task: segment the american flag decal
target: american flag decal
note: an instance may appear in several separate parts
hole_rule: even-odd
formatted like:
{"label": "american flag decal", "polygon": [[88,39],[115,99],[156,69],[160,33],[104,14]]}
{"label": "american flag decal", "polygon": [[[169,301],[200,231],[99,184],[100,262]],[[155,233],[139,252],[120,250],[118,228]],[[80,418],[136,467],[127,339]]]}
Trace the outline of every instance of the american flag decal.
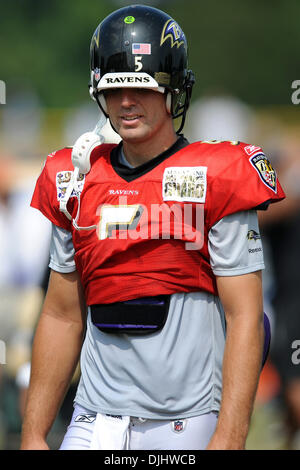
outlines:
{"label": "american flag decal", "polygon": [[149,43],[133,43],[132,46],[132,54],[140,54],[151,55],[151,44]]}

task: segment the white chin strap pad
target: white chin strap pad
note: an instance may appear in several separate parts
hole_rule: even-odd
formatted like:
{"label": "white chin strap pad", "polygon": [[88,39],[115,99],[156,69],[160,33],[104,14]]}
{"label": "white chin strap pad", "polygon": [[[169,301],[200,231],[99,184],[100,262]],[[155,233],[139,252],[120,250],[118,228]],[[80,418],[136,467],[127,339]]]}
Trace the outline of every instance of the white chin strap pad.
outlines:
{"label": "white chin strap pad", "polygon": [[170,115],[172,112],[171,108],[172,106],[172,94],[169,92],[168,91],[166,98],[166,105],[167,111]]}
{"label": "white chin strap pad", "polygon": [[102,108],[105,113],[108,114],[107,109],[106,101],[103,93],[99,93],[98,96],[99,101]]}
{"label": "white chin strap pad", "polygon": [[79,168],[79,173],[86,174],[90,171],[90,156],[92,151],[98,146],[104,142],[104,137],[94,132],[86,132],[79,137],[76,141],[73,147],[72,152],[72,162],[75,167]]}

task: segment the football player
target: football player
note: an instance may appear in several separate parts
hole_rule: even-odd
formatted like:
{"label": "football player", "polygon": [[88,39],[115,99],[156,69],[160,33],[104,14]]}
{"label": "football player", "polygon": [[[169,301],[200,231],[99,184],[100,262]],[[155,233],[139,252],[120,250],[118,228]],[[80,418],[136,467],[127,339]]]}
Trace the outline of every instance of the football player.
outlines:
{"label": "football player", "polygon": [[187,65],[187,43],[184,33],[176,21],[164,12],[148,6],[133,5],[115,11],[100,23],[91,40],[91,74],[90,93],[121,139],[119,145],[102,142],[101,127],[80,137],[73,148],[65,148],[50,155],[37,182],[32,202],[53,224],[50,260],[51,275],[47,294],[37,328],[33,347],[31,379],[22,435],[22,449],[48,449],[47,437],[67,389],[80,355],[81,376],[74,402],[74,413],[60,449],[244,449],[261,368],[265,360],[269,339],[268,323],[263,311],[261,271],[264,267],[262,246],[256,212],[285,197],[276,173],[260,147],[238,142],[201,141],[190,144],[181,133],[192,93],[194,75]]}

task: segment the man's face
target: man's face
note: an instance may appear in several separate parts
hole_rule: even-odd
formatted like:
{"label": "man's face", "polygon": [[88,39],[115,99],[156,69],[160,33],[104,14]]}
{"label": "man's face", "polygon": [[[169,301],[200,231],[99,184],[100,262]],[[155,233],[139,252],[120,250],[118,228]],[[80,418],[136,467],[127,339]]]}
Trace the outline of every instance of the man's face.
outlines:
{"label": "man's face", "polygon": [[111,90],[106,90],[104,93],[106,101],[108,113],[113,126],[125,143],[145,143],[154,138],[158,139],[163,138],[167,127],[172,126],[172,119],[166,108],[165,99],[165,94],[151,90],[134,88],[118,88]]}

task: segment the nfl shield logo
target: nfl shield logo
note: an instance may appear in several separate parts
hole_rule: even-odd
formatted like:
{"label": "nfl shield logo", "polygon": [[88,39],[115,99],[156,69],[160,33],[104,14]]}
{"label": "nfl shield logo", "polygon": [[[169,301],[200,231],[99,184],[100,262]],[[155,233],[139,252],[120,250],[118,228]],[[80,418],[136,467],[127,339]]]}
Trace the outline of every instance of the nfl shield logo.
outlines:
{"label": "nfl shield logo", "polygon": [[174,432],[179,433],[183,432],[185,427],[185,420],[177,420],[172,422],[172,428]]}
{"label": "nfl shield logo", "polygon": [[99,68],[95,68],[94,73],[94,77],[96,81],[99,81],[100,79],[100,70]]}

